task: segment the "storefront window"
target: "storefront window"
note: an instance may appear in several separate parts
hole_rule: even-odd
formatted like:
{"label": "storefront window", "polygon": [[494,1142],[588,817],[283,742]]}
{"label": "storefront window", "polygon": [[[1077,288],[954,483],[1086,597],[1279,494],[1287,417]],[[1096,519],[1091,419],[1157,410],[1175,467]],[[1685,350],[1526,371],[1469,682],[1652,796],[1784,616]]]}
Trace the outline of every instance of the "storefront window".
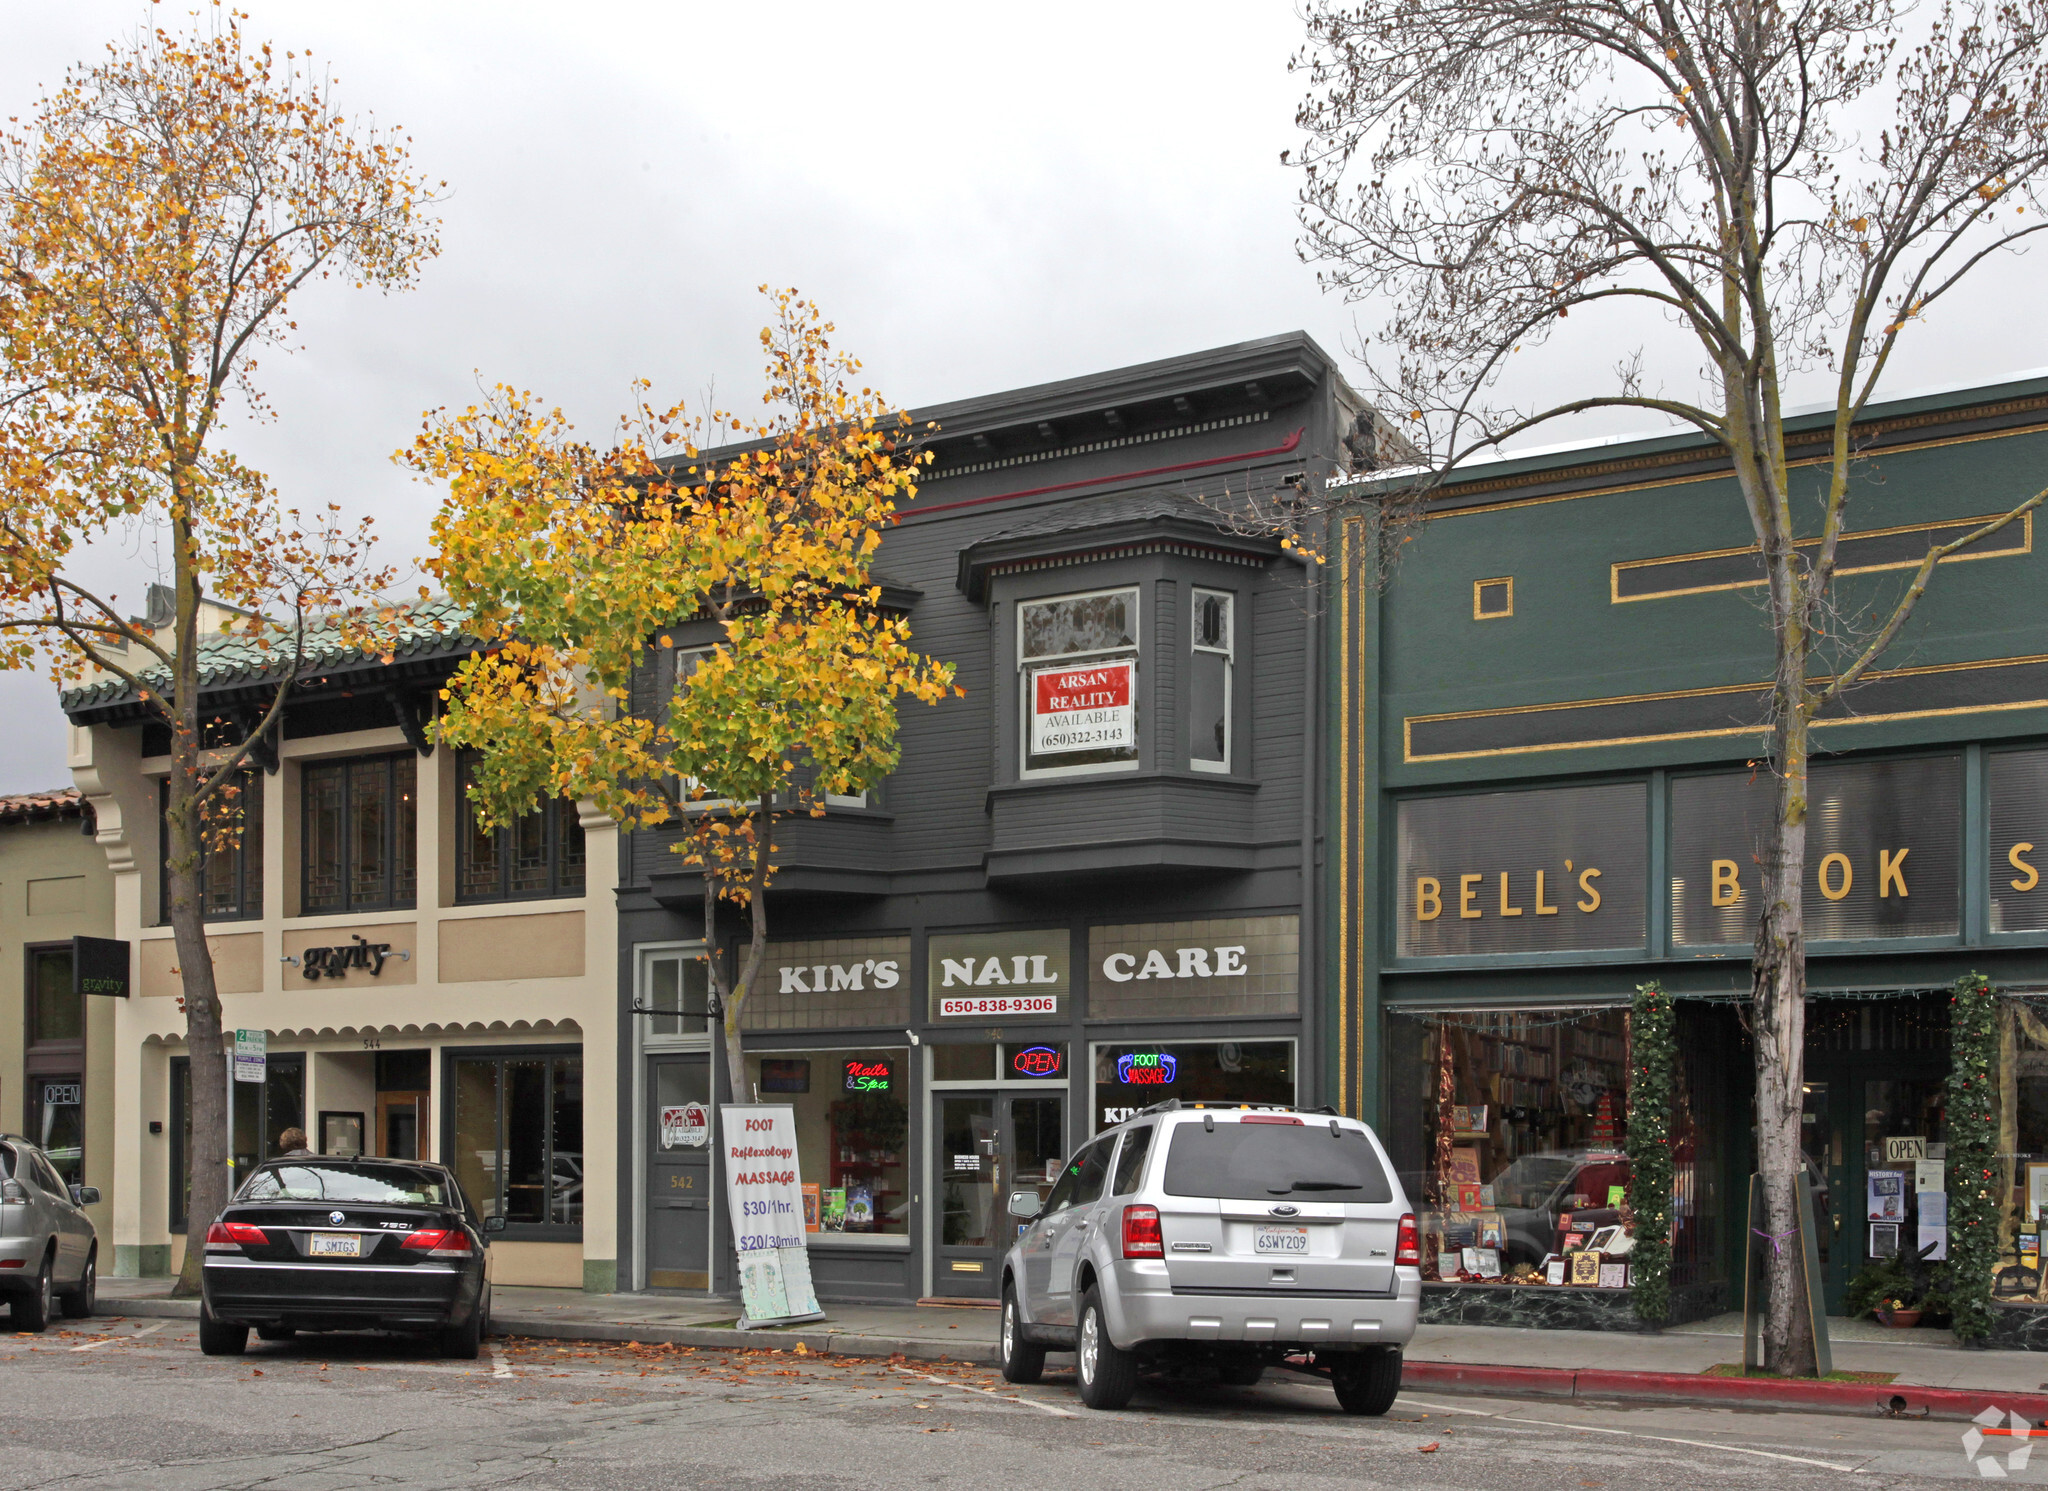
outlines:
{"label": "storefront window", "polygon": [[911,1197],[908,1182],[909,1065],[903,1047],[757,1053],[747,1056],[747,1078],[762,1103],[788,1103],[794,1109],[800,1180],[805,1198],[807,1230],[822,1234],[908,1235]]}
{"label": "storefront window", "polygon": [[564,1053],[516,1052],[453,1056],[450,1061],[453,1113],[451,1162],[466,1195],[483,1215],[501,1214],[514,1227],[576,1228],[581,1226],[583,1207],[583,1099],[581,1055]]}
{"label": "storefront window", "polygon": [[1425,1280],[1620,1286],[1626,1282],[1628,1160],[1625,1152],[1629,1036],[1625,1011],[1614,1010],[1457,1013],[1394,1017],[1392,1066],[1394,1119],[1387,1137],[1401,1179],[1422,1220]]}
{"label": "storefront window", "polygon": [[1094,1081],[1093,1129],[1120,1122],[1145,1108],[1170,1099],[1291,1105],[1295,1102],[1294,1042],[1283,1040],[1258,1042],[1190,1041],[1096,1045],[1093,1049]]}
{"label": "storefront window", "polygon": [[83,998],[74,990],[73,955],[69,945],[30,948],[27,953],[27,993],[25,1062],[28,1138],[42,1148],[67,1185],[84,1183],[83,1075],[85,1050],[85,1011]]}
{"label": "storefront window", "polygon": [[2004,1203],[1992,1292],[1994,1299],[2011,1305],[2048,1304],[2048,1290],[2042,1286],[2041,1239],[2048,1210],[2048,1018],[2031,1003],[2006,999],[2001,1008],[2001,1094],[1998,1154],[2006,1173],[2002,1175]]}

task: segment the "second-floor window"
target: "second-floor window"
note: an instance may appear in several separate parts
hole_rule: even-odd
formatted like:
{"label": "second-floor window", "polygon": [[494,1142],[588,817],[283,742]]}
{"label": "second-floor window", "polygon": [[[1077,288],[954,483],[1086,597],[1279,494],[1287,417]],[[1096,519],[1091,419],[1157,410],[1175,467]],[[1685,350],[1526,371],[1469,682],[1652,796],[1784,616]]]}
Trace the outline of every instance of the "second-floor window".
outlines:
{"label": "second-floor window", "polygon": [[417,798],[415,757],[408,753],[306,765],[302,778],[303,912],[310,914],[414,907],[417,897]]}
{"label": "second-floor window", "polygon": [[[206,920],[255,919],[263,915],[263,777],[254,771],[238,773],[231,783],[207,797],[201,808],[203,850],[199,872],[202,913]],[[159,782],[160,840],[167,861],[169,852],[169,834],[162,818],[168,804],[168,784]],[[168,872],[159,876],[161,921],[169,921],[170,888]]]}
{"label": "second-floor window", "polygon": [[585,887],[585,837],[575,802],[558,798],[497,828],[485,828],[470,797],[476,756],[466,751],[458,760],[458,902],[479,902],[580,895]]}
{"label": "second-floor window", "polygon": [[1022,770],[1028,776],[1134,768],[1139,760],[1137,695],[1139,589],[1131,587],[1079,595],[1021,601],[1017,609],[1019,661],[1022,695]]}
{"label": "second-floor window", "polygon": [[1193,770],[1224,773],[1231,769],[1231,723],[1234,649],[1233,626],[1234,597],[1228,593],[1198,589],[1192,591],[1193,603],[1189,681],[1186,695],[1190,729],[1190,765]]}

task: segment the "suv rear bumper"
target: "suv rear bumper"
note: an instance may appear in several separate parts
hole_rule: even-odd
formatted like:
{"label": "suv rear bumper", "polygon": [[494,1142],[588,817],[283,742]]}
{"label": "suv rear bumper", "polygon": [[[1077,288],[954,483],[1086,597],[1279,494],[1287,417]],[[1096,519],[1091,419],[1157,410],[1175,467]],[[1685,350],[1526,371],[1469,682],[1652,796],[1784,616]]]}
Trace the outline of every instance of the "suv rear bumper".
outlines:
{"label": "suv rear bumper", "polygon": [[1378,1297],[1325,1297],[1272,1293],[1252,1295],[1175,1294],[1166,1288],[1147,1288],[1155,1279],[1120,1278],[1103,1302],[1111,1339],[1127,1350],[1180,1342],[1223,1342],[1271,1347],[1337,1349],[1408,1344],[1416,1330],[1421,1294],[1419,1272],[1401,1268],[1393,1295]]}

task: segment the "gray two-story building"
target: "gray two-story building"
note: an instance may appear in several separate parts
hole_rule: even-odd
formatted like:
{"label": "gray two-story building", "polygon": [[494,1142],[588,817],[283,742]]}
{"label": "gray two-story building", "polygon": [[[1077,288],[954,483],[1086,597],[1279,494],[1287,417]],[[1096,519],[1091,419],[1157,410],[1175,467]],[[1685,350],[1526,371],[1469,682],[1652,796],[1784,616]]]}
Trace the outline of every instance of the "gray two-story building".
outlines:
{"label": "gray two-story building", "polygon": [[[1321,1103],[1334,1094],[1317,959],[1329,645],[1323,576],[1337,568],[1218,513],[1249,497],[1268,503],[1370,461],[1378,429],[1319,346],[1299,333],[914,412],[936,456],[876,557],[884,603],[908,613],[916,647],[953,664],[965,697],[903,712],[900,767],[872,792],[778,827],[769,963],[747,1006],[741,1094],[795,1107],[813,1274],[825,1299],[992,1298],[1012,1224],[1002,1206],[1009,1189],[1046,1184],[1078,1141],[1132,1109],[1170,1097]],[[729,1231],[712,1154],[675,1116],[719,1093],[722,1048],[706,1008],[701,881],[673,852],[673,832],[639,832],[623,842],[620,894],[622,1061],[621,1288],[730,1290]],[[676,627],[648,682],[652,705],[714,632],[710,622]],[[731,959],[744,920],[735,914],[707,951]]]}

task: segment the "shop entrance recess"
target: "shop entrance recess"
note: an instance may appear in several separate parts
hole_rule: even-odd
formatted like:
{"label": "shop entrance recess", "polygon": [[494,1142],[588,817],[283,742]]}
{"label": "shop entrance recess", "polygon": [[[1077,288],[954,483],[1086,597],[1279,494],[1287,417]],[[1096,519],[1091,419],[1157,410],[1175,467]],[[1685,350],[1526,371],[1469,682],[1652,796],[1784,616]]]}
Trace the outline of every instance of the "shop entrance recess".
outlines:
{"label": "shop entrance recess", "polygon": [[1066,1097],[1063,1092],[944,1091],[934,1095],[933,1188],[938,1200],[933,1294],[939,1297],[995,1299],[999,1289],[1001,1258],[1020,1228],[1007,1209],[1008,1196],[1015,1190],[1034,1190],[1043,1198],[1063,1167]]}
{"label": "shop entrance recess", "polygon": [[647,1284],[650,1288],[707,1290],[711,1287],[712,1141],[715,1125],[708,1052],[648,1055],[644,1088]]}
{"label": "shop entrance recess", "polygon": [[1896,998],[1867,1001],[1815,999],[1808,1005],[1802,1134],[1809,1183],[1813,1186],[1816,1229],[1829,1314],[1842,1314],[1848,1283],[1875,1257],[1922,1247],[1922,1223],[1947,1223],[1932,1211],[1946,1202],[1925,1203],[1918,1181],[1933,1174],[1916,1169],[1915,1153],[1946,1144],[1945,1085],[1950,1063],[1946,1000]]}

